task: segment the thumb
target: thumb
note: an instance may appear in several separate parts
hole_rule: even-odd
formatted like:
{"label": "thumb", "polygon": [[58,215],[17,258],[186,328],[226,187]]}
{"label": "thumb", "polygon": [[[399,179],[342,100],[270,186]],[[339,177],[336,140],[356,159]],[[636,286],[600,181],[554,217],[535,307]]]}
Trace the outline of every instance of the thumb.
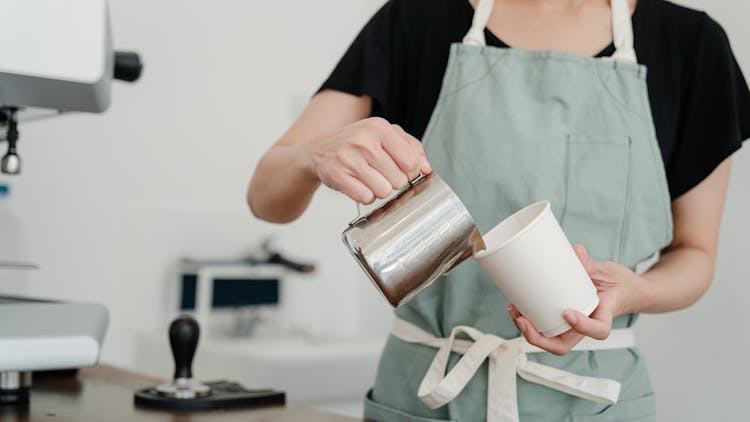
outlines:
{"label": "thumb", "polygon": [[[586,336],[599,340],[603,340],[607,338],[611,332],[612,322],[611,313],[601,310],[595,311],[590,318],[576,310],[568,309],[563,313],[563,317],[568,324],[577,332]],[[592,317],[598,317],[598,320]]]}

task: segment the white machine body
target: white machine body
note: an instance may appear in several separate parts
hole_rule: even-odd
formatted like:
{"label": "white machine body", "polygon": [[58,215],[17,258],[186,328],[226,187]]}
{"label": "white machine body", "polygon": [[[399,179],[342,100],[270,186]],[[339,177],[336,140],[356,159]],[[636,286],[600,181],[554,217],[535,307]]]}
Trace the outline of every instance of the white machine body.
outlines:
{"label": "white machine body", "polygon": [[35,107],[65,111],[101,112],[107,109],[110,103],[110,87],[113,71],[113,51],[106,0],[0,0],[0,94],[0,106]]}
{"label": "white machine body", "polygon": [[[29,121],[66,112],[82,112],[101,113],[110,106],[111,81],[115,78],[131,82],[139,78],[142,67],[138,54],[133,52],[113,52],[107,0],[0,0],[0,130],[0,142],[8,144],[7,153],[0,158],[0,173],[19,174],[21,165],[17,145],[19,138],[18,123],[23,120]],[[108,312],[104,306],[96,304],[47,302],[29,299],[0,297],[0,403],[23,403],[28,401],[29,371],[76,368],[95,365],[98,361],[108,321]],[[9,269],[19,269],[12,262]],[[1,262],[0,267],[9,267]]]}
{"label": "white machine body", "polygon": [[0,309],[0,371],[24,371],[53,370],[92,366],[97,364],[108,321],[108,313],[105,307],[97,304],[75,303],[20,302],[14,303],[1,303]]}

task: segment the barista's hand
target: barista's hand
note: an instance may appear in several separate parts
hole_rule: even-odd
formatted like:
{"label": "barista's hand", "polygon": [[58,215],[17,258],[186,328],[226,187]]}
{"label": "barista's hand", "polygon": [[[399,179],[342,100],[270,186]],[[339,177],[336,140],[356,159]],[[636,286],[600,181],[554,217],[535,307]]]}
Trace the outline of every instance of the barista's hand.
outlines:
{"label": "barista's hand", "polygon": [[528,342],[547,351],[557,355],[563,355],[569,352],[573,346],[586,336],[602,340],[607,338],[611,332],[613,319],[620,315],[636,311],[643,285],[647,282],[622,264],[611,262],[602,262],[593,260],[582,245],[578,244],[573,247],[597,289],[599,300],[599,305],[589,317],[575,310],[567,310],[563,313],[563,317],[573,329],[555,337],[547,338],[525,316],[521,315],[514,305],[509,305],[507,310],[513,320]]}
{"label": "barista's hand", "polygon": [[420,142],[397,125],[393,125],[384,119],[374,117],[352,123],[333,133],[305,144],[305,156],[310,172],[324,184],[345,194],[356,201],[365,204],[373,202],[375,198],[385,198],[395,189],[399,189],[418,176],[420,172],[428,175],[431,170]]}

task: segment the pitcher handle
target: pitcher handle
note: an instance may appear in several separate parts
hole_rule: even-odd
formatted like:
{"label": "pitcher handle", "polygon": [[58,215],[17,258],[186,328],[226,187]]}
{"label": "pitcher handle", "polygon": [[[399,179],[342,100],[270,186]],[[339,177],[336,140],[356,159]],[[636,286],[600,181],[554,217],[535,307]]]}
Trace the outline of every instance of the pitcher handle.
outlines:
{"label": "pitcher handle", "polygon": [[421,172],[417,177],[410,181],[404,186],[395,190],[385,198],[379,200],[377,199],[368,205],[361,204],[355,201],[357,212],[357,217],[348,224],[352,225],[364,217],[368,216],[377,209],[394,199],[425,178],[426,176]]}

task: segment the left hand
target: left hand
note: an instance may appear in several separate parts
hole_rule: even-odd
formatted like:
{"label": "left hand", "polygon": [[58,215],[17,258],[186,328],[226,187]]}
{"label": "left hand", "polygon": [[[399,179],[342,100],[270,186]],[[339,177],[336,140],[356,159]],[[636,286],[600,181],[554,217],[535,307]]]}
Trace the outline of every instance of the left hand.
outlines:
{"label": "left hand", "polygon": [[576,244],[574,249],[595,286],[599,297],[599,305],[589,317],[576,310],[570,309],[563,312],[563,318],[573,328],[555,337],[547,338],[534,326],[530,320],[521,314],[513,304],[509,305],[507,311],[528,342],[547,351],[556,355],[563,355],[567,353],[582,339],[586,336],[601,340],[606,339],[611,332],[613,319],[620,315],[633,312],[637,309],[639,299],[645,280],[623,265],[613,262],[596,261],[590,257],[582,245]]}

